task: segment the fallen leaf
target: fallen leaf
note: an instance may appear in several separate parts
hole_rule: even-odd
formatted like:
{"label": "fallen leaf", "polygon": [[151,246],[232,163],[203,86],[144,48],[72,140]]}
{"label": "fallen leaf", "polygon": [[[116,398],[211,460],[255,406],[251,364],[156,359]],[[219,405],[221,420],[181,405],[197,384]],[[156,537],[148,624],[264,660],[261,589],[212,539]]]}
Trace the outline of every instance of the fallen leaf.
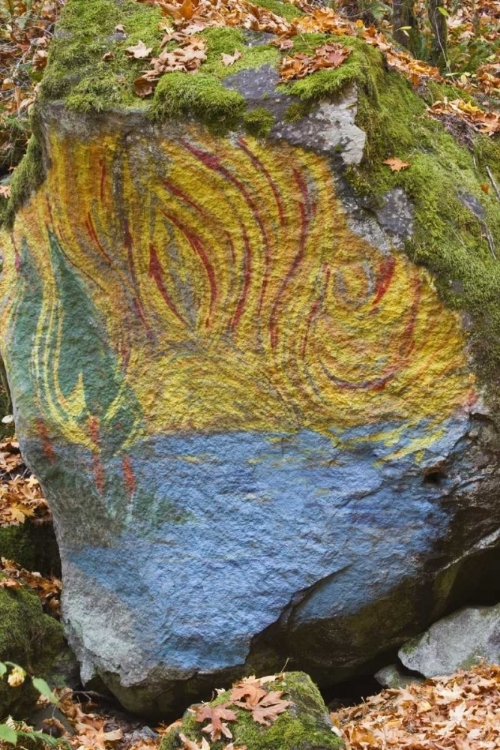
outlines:
{"label": "fallen leaf", "polygon": [[231,739],[232,735],[227,726],[222,722],[237,721],[237,715],[235,711],[228,708],[230,701],[216,706],[210,706],[208,703],[197,708],[195,716],[197,722],[210,721],[209,725],[201,730],[209,733],[212,741],[217,741],[223,735]]}
{"label": "fallen leaf", "polygon": [[234,64],[237,60],[241,59],[242,55],[238,50],[235,50],[233,54],[233,55],[222,53],[222,61],[225,66],[230,66]]}
{"label": "fallen leaf", "polygon": [[147,48],[145,44],[141,40],[135,45],[128,47],[125,51],[135,59],[143,59],[149,56],[152,52],[152,48]]}
{"label": "fallen leaf", "polygon": [[139,77],[134,80],[134,90],[136,94],[142,98],[146,97],[152,94],[154,90],[153,83],[149,80],[143,77]]}
{"label": "fallen leaf", "polygon": [[410,163],[402,161],[402,160],[396,157],[390,157],[383,162],[383,164],[388,165],[393,172],[398,172],[408,168],[412,165]]}

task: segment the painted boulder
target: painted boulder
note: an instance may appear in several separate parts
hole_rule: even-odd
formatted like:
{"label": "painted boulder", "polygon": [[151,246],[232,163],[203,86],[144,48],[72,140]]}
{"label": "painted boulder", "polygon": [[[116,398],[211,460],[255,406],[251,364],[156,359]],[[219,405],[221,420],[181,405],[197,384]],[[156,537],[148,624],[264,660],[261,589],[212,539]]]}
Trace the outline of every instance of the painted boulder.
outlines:
{"label": "painted boulder", "polygon": [[[498,266],[489,244],[500,238],[498,207],[469,155],[437,122],[423,117],[426,105],[397,73],[387,74],[378,52],[347,36],[352,53],[341,68],[312,75],[309,80],[279,85],[279,50],[263,36],[234,29],[206,29],[207,72],[166,74],[150,100],[133,99],[131,82],[145,62],[128,60],[124,48],[140,39],[159,46],[158,10],[144,4],[69,0],[34,117],[36,136],[14,182],[2,243],[2,344],[24,456],[42,483],[54,513],[63,566],[65,629],[81,663],[84,681],[98,675],[128,708],[155,716],[247,671],[280,670],[287,659],[325,686],[387,663],[387,654],[470,593],[495,562],[499,519],[494,389],[496,358]],[[242,56],[233,66],[215,68],[213,57],[238,49]],[[394,175],[382,161],[396,153],[412,165]],[[479,170],[490,143],[480,140]]]}

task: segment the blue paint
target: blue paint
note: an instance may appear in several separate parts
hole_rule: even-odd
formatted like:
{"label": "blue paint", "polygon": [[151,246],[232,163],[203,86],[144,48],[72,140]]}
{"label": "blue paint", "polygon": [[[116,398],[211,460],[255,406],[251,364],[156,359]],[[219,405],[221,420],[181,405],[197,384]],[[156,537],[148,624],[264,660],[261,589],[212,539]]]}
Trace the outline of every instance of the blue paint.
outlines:
{"label": "blue paint", "polygon": [[[358,439],[348,448],[312,431],[283,436],[246,433],[154,437],[133,448],[133,463],[138,490],[126,504],[122,494],[120,507],[109,506],[109,516],[124,515],[126,531],[113,547],[67,549],[71,564],[80,570],[82,578],[119,596],[124,606],[137,613],[137,636],[154,659],[170,668],[212,670],[243,663],[252,637],[277,620],[294,595],[330,577],[310,595],[295,615],[295,622],[304,622],[339,614],[348,615],[380,597],[418,568],[421,559],[446,532],[447,517],[439,502],[443,490],[423,482],[423,468],[445,455],[450,463],[465,461],[468,422],[464,417],[443,425],[445,437],[435,442],[419,464],[412,455],[394,460],[388,456],[404,446],[365,441],[369,428],[344,434],[344,440]],[[123,484],[120,459],[111,459],[105,469],[108,480]],[[425,433],[425,424],[405,433],[405,443]],[[60,466],[68,459],[71,448],[62,455]]]}

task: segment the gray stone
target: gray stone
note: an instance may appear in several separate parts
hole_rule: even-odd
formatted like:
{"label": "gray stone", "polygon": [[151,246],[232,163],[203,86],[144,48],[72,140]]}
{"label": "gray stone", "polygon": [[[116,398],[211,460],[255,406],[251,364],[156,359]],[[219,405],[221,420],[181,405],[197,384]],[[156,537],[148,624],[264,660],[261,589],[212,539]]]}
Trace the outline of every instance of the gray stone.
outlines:
{"label": "gray stone", "polygon": [[403,646],[399,652],[399,657],[404,665],[409,669],[417,671],[427,677],[450,674],[459,669],[468,669],[482,660],[488,663],[500,663],[500,604],[490,607],[478,607],[464,608],[432,625],[424,634],[413,639]]}
{"label": "gray stone", "polygon": [[422,677],[403,668],[400,664],[396,663],[387,666],[379,670],[374,676],[381,686],[388,688],[404,688],[411,684],[425,681]]}

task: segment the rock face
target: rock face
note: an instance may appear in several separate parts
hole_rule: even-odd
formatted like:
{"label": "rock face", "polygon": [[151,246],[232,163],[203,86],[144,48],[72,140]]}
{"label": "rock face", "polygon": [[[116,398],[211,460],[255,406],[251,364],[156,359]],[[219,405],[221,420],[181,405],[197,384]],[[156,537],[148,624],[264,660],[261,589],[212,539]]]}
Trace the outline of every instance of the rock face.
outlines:
{"label": "rock face", "polygon": [[496,665],[500,659],[500,604],[492,607],[481,607],[465,608],[437,622],[425,633],[406,644],[399,652],[399,657],[406,667],[428,677],[450,674],[459,669],[469,669],[482,660]]}
{"label": "rock face", "polygon": [[[1,239],[5,263],[1,283],[3,348],[24,456],[42,483],[53,510],[63,563],[65,624],[86,681],[97,673],[128,708],[153,715],[247,670],[280,670],[287,658],[326,685],[387,662],[385,654],[428,625],[450,602],[466,598],[477,567],[484,570],[497,559],[499,524],[496,427],[483,398],[494,358],[490,348],[483,368],[484,342],[498,320],[490,309],[499,275],[480,225],[461,197],[480,203],[491,237],[500,236],[495,198],[482,192],[471,157],[436,123],[422,117],[424,105],[396,74],[386,74],[377,53],[353,39],[352,77],[335,96],[307,103],[277,86],[276,47],[240,34],[241,69],[220,80],[212,74],[168,74],[159,84],[152,103],[100,103],[97,114],[83,95],[91,63],[56,78],[79,46],[94,58],[98,76],[104,48],[115,48],[113,66],[123,53],[112,32],[117,23],[131,23],[118,1],[98,0],[110,15],[82,21],[90,5],[74,0],[68,5],[36,114],[36,140],[13,188],[12,223]],[[216,95],[239,111],[230,126],[216,107],[214,123],[200,123],[197,85],[213,79]],[[413,164],[406,174],[391,175],[382,158],[411,151]],[[174,84],[186,88],[182,120],[171,119]],[[150,7],[132,2],[130,13],[150,14],[156,36],[158,19]],[[245,110],[269,125],[257,137]],[[411,261],[405,251],[435,270],[436,276]],[[371,85],[358,76],[373,69]],[[88,45],[89,33],[104,44]]]}

